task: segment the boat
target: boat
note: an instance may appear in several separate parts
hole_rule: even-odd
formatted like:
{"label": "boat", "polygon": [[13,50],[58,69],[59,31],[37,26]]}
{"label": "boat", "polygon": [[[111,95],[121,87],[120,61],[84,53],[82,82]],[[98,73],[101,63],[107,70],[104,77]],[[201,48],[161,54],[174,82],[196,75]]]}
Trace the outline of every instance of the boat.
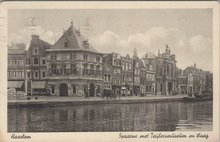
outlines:
{"label": "boat", "polygon": [[209,96],[205,95],[204,96],[202,95],[195,95],[193,96],[183,97],[183,101],[197,101],[208,100],[212,100],[212,96],[210,94]]}

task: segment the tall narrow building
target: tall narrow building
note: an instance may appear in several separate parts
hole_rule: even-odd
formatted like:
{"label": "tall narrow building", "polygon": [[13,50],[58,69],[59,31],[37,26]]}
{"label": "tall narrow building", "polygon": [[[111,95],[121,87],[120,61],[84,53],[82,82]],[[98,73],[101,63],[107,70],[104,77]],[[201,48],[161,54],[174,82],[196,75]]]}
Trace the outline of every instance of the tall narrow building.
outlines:
{"label": "tall narrow building", "polygon": [[52,46],[50,44],[45,41],[44,41],[37,35],[32,35],[32,37],[30,45],[26,53],[26,59],[27,83],[27,89],[29,95],[45,95],[46,93],[47,83],[46,85],[47,73],[46,52],[46,49],[48,49]]}
{"label": "tall narrow building", "polygon": [[88,39],[86,39],[82,36],[80,31],[74,27],[73,23],[72,21],[70,26],[63,34],[57,42],[49,49],[47,49],[47,68],[49,72],[48,75],[48,85],[51,90],[51,95],[62,96],[83,96],[87,97],[98,96],[102,93],[103,88],[102,83],[103,85],[102,72],[103,68],[102,59],[102,54],[96,51],[96,49],[89,43]]}
{"label": "tall narrow building", "polygon": [[176,94],[176,73],[175,75],[176,67],[176,62],[175,55],[170,53],[170,49],[167,44],[166,47],[165,52],[161,54],[159,52],[158,55],[157,59],[156,76],[157,87],[156,89],[157,91],[155,92],[159,95],[172,95]]}

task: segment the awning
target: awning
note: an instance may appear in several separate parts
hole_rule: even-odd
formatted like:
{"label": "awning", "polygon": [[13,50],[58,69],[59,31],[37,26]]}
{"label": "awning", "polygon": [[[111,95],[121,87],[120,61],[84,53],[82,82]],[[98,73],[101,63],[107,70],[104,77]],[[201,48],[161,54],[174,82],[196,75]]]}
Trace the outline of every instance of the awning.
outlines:
{"label": "awning", "polygon": [[121,89],[126,89],[126,87],[122,87]]}
{"label": "awning", "polygon": [[6,88],[21,88],[24,81],[8,81],[8,87]]}
{"label": "awning", "polygon": [[45,89],[46,83],[45,81],[33,81],[32,84],[32,89]]}

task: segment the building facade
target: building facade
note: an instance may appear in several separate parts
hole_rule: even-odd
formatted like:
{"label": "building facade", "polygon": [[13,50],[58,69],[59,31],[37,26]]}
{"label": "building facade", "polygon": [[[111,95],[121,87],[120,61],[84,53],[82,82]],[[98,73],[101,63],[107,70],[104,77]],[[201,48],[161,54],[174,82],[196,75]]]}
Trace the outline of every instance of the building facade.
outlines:
{"label": "building facade", "polygon": [[176,94],[176,74],[175,76],[176,64],[175,56],[173,53],[172,55],[169,48],[166,44],[166,47],[165,52],[161,54],[159,53],[158,52],[157,63],[156,76],[157,88],[157,92],[155,92],[159,95],[172,95]]}
{"label": "building facade", "polygon": [[134,49],[133,58],[128,55],[124,57],[117,53],[110,53],[104,54],[99,52],[90,44],[88,40],[83,37],[79,29],[75,28],[72,21],[70,27],[64,31],[62,36],[52,45],[40,39],[39,35],[33,35],[29,47],[26,52],[25,44],[14,44],[8,47],[8,89],[13,87],[15,91],[24,91],[31,95],[42,95],[49,94],[55,96],[80,96],[85,97],[106,96],[107,93],[116,96],[135,96],[158,95],[165,95],[186,94],[191,95],[195,94],[210,93],[213,89],[213,74],[209,72],[198,69],[196,65],[187,67],[184,71],[180,70],[176,67],[176,63],[175,54],[171,54],[170,49],[166,44],[165,53],[158,53],[158,56],[148,53],[142,58],[138,57],[136,48]]}
{"label": "building facade", "polygon": [[137,54],[137,50],[135,47],[133,55],[133,94],[136,96],[140,95],[140,76],[141,78],[140,73],[140,64],[139,66],[140,60]]}
{"label": "building facade", "polygon": [[47,77],[48,83],[49,88],[51,88],[51,94],[59,96],[83,96],[87,97],[98,96],[102,93],[103,87],[103,73],[102,54],[96,51],[96,49],[82,36],[80,31],[74,27],[73,22],[71,22],[71,26],[66,30],[60,38],[51,48],[46,50],[47,52],[47,69],[49,72]]}
{"label": "building facade", "polygon": [[26,53],[26,64],[27,78],[28,94],[33,94],[31,95],[38,94],[46,94],[46,90],[47,84],[46,85],[48,71],[47,70],[46,50],[50,48],[51,46],[50,44],[45,41],[41,40],[38,35],[32,35],[32,37],[30,45]]}
{"label": "building facade", "polygon": [[122,62],[122,89],[121,87],[122,92],[122,96],[132,96],[133,94],[133,60],[129,55],[125,55],[127,56],[121,58]]}
{"label": "building facade", "polygon": [[149,95],[156,95],[156,68],[157,66],[156,61],[156,57],[155,55],[151,53],[147,53],[143,59],[144,62],[146,67],[146,83],[145,81],[146,89],[146,93],[144,94]]}
{"label": "building facade", "polygon": [[25,81],[26,71],[25,62],[26,58],[25,54],[26,50],[26,45],[23,43],[16,43],[18,44],[13,44],[10,46],[8,46],[8,88],[7,86],[8,90],[10,88],[14,90],[15,91],[24,91],[25,93]]}

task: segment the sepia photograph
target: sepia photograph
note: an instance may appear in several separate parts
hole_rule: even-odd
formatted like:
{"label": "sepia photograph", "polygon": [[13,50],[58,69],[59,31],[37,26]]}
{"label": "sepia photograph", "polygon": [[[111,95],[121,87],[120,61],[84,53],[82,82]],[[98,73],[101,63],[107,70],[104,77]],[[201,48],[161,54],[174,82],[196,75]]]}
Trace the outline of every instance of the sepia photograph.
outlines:
{"label": "sepia photograph", "polygon": [[219,97],[215,96],[215,79],[216,73],[214,57],[219,57],[219,53],[215,52],[214,40],[216,37],[213,31],[215,23],[214,16],[214,8],[210,7],[204,8],[136,8],[122,7],[109,8],[75,7],[48,8],[48,4],[45,8],[34,7],[26,8],[14,8],[7,9],[7,28],[6,54],[5,63],[7,92],[5,93],[6,99],[6,110],[7,124],[6,133],[10,133],[10,139],[31,139],[31,134],[38,133],[71,132],[70,134],[85,134],[85,132],[118,132],[118,139],[132,138],[136,135],[127,135],[127,132],[157,132],[136,137],[148,138],[184,138],[188,138],[187,132],[197,133],[194,138],[201,138],[207,140],[215,130],[216,118],[215,112]]}

